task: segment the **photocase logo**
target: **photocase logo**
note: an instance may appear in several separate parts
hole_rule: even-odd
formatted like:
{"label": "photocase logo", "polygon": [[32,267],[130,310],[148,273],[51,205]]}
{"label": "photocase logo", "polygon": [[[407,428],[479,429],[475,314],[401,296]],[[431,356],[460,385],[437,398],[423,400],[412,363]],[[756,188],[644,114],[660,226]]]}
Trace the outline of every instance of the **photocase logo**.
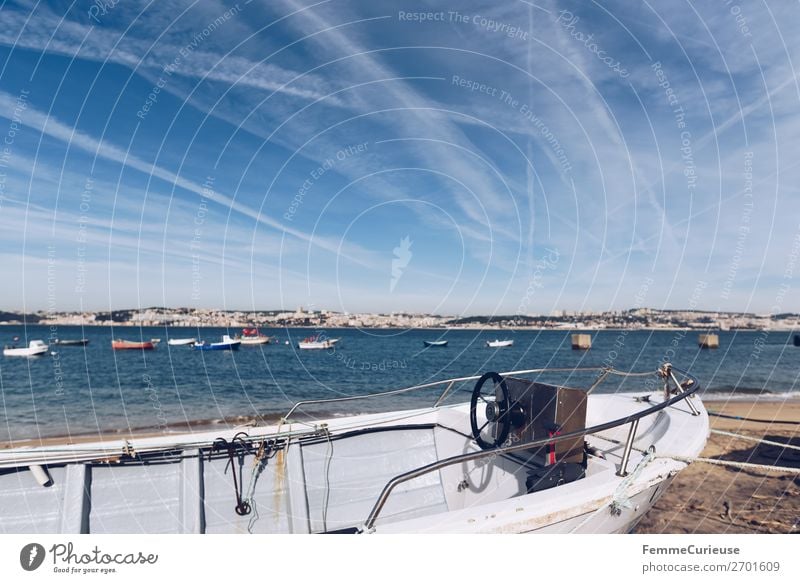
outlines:
{"label": "photocase logo", "polygon": [[33,571],[40,567],[44,560],[46,555],[44,547],[37,543],[29,543],[23,547],[20,553],[20,563],[23,569],[27,571]]}
{"label": "photocase logo", "polygon": [[413,255],[410,250],[412,243],[408,235],[400,240],[400,244],[393,249],[393,257],[391,265],[391,269],[392,275],[390,285],[390,292],[393,292],[406,267],[407,267]]}

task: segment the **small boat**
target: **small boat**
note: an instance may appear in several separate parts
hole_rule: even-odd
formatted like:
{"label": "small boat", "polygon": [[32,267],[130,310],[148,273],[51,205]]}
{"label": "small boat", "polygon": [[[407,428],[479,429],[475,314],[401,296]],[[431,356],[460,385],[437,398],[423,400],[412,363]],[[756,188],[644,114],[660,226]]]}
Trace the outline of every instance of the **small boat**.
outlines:
{"label": "small boat", "polygon": [[3,352],[4,356],[19,356],[28,357],[41,356],[47,353],[49,349],[49,346],[41,340],[31,340],[28,347],[19,347],[15,345],[5,346]]}
{"label": "small boat", "polygon": [[498,348],[509,347],[513,346],[514,340],[494,340],[492,341],[487,341],[486,346],[490,348]]}
{"label": "small boat", "polygon": [[244,328],[241,334],[235,338],[240,340],[243,345],[263,345],[268,344],[272,341],[271,337],[260,333],[258,328]]}
{"label": "small boat", "polygon": [[178,346],[193,345],[197,342],[197,338],[173,338],[168,340],[168,345],[173,346]]}
{"label": "small boat", "polygon": [[447,346],[448,342],[447,340],[442,340],[432,341],[424,340],[423,343],[426,347],[443,347]]}
{"label": "small boat", "polygon": [[161,339],[159,338],[151,338],[150,341],[154,346],[160,343]]}
{"label": "small boat", "polygon": [[[699,383],[691,375],[665,364],[657,370],[629,373],[604,367],[589,371],[604,378],[622,376],[639,386],[636,392],[597,393],[588,388],[571,388],[534,381],[542,375],[563,374],[562,381],[575,382],[570,371],[540,369],[484,374],[352,397],[348,400],[392,398],[399,391],[438,391],[424,408],[325,418],[314,414],[342,398],[297,402],[276,424],[242,428],[220,427],[202,431],[0,449],[0,478],[4,532],[40,534],[94,533],[363,533],[629,533],[668,488],[673,479],[701,453],[709,436],[709,418],[698,395]],[[447,397],[460,395],[452,386],[467,381],[476,382],[467,402],[446,402]],[[58,490],[43,488],[50,481]]]}
{"label": "small boat", "polygon": [[327,349],[331,348],[339,342],[340,338],[330,339],[324,338],[319,335],[306,338],[298,343],[298,348],[307,350],[322,349]]}
{"label": "small boat", "polygon": [[53,342],[54,345],[63,346],[85,346],[89,343],[89,339],[83,338],[81,339],[55,339]]}
{"label": "small boat", "polygon": [[241,344],[240,340],[232,338],[228,335],[224,335],[221,342],[211,343],[204,341],[199,341],[194,344],[194,350],[201,350],[206,351],[210,350],[214,351],[219,350],[238,350]]}
{"label": "small boat", "polygon": [[152,341],[145,341],[141,342],[124,340],[117,339],[112,341],[112,350],[131,350],[135,349],[144,350],[152,350],[156,347]]}

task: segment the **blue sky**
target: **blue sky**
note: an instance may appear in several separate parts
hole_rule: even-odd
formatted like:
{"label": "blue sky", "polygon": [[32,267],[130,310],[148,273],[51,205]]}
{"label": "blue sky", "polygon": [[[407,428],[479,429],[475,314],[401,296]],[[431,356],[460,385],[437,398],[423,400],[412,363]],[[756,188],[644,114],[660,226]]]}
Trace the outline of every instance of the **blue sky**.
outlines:
{"label": "blue sky", "polygon": [[776,312],[800,311],[796,282],[800,220],[798,139],[800,131],[800,85],[793,67],[800,63],[800,11],[796,4],[749,2],[425,2],[253,1],[249,3],[189,2],[3,2],[0,12],[0,271],[0,309],[103,309],[157,305],[251,309],[310,307],[343,311],[409,311],[460,314],[622,309],[637,306]]}

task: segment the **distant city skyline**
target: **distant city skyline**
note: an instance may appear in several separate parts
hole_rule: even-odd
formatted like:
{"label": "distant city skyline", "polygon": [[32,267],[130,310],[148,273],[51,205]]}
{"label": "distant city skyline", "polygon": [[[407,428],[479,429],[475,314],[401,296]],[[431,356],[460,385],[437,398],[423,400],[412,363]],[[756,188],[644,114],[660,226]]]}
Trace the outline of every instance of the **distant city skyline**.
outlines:
{"label": "distant city skyline", "polygon": [[249,310],[311,308],[345,312],[407,312],[455,315],[548,314],[556,310],[601,312],[639,307],[768,313],[800,312],[796,278],[800,273],[800,171],[795,146],[800,140],[800,85],[792,64],[800,62],[796,6],[742,6],[736,15],[726,3],[590,4],[562,1],[486,3],[382,2],[280,0],[268,3],[142,3],[3,4],[0,13],[0,310],[113,310],[157,305]]}

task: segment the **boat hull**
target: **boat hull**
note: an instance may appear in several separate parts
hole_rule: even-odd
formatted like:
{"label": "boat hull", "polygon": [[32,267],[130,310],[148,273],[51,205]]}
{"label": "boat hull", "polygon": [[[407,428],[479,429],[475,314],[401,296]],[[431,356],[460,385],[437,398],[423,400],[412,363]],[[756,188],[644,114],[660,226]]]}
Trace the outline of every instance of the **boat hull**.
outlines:
{"label": "boat hull", "polygon": [[55,345],[62,346],[84,346],[88,345],[89,341],[88,339],[79,339],[77,340],[58,340],[54,342]]}
{"label": "boat hull", "polygon": [[3,350],[4,356],[33,357],[42,356],[48,353],[49,347],[45,346],[46,347],[33,348],[7,348]]}
{"label": "boat hull", "polygon": [[243,346],[262,345],[270,344],[271,338],[267,336],[263,336],[259,337],[241,337],[239,340]]}
{"label": "boat hull", "polygon": [[335,346],[339,341],[339,339],[329,339],[331,340],[312,342],[298,342],[298,349],[309,350],[322,350],[331,348]]}
{"label": "boat hull", "polygon": [[231,351],[238,350],[240,346],[241,342],[233,342],[229,343],[223,343],[201,344],[194,344],[194,350],[205,351]]}
{"label": "boat hull", "polygon": [[173,346],[188,346],[193,345],[197,342],[197,338],[186,338],[184,339],[172,339],[168,340],[168,345]]}
{"label": "boat hull", "polygon": [[447,346],[448,342],[449,341],[423,341],[424,345],[427,347],[443,347]]}
{"label": "boat hull", "polygon": [[500,348],[509,347],[513,346],[514,340],[508,341],[487,341],[486,343],[487,347],[492,348]]}
{"label": "boat hull", "polygon": [[144,342],[120,341],[112,341],[112,349],[116,351],[123,350],[152,350],[156,347],[151,341]]}
{"label": "boat hull", "polygon": [[[109,442],[50,445],[37,457],[37,447],[0,450],[0,468],[18,467],[18,472],[0,472],[0,514],[5,532],[67,533],[96,532],[133,533],[234,533],[238,532],[277,533],[355,532],[363,525],[384,485],[396,476],[432,462],[478,449],[468,436],[469,403],[453,406],[325,419],[324,435],[304,423],[246,428],[254,447],[242,454],[241,481],[252,484],[253,501],[258,504],[258,516],[236,514],[227,450],[212,452],[209,446],[221,437],[230,443],[242,428],[213,430],[181,435],[119,439]],[[627,425],[585,436],[606,458],[590,457],[584,478],[535,493],[525,492],[526,467],[509,455],[495,455],[483,463],[461,462],[414,479],[392,493],[370,533],[614,533],[631,531],[686,463],[670,457],[696,457],[702,450],[708,435],[708,417],[698,398],[693,401],[700,415],[693,415],[684,401],[642,419],[628,465],[629,479],[618,477]],[[612,410],[615,418],[646,410],[663,395],[646,392],[649,402],[630,394],[590,395],[586,426],[596,426]],[[262,438],[271,442],[282,432],[293,432],[286,446],[275,455],[263,455],[261,468],[253,474],[254,463]],[[45,465],[54,487],[42,488],[32,479],[22,479],[32,465]],[[642,454],[653,444],[660,455],[655,459]],[[65,493],[80,493],[66,505],[62,499]],[[353,482],[354,476],[367,476],[365,483]],[[157,456],[158,464],[147,463],[147,456]],[[122,455],[125,450],[136,450],[136,457]]]}

